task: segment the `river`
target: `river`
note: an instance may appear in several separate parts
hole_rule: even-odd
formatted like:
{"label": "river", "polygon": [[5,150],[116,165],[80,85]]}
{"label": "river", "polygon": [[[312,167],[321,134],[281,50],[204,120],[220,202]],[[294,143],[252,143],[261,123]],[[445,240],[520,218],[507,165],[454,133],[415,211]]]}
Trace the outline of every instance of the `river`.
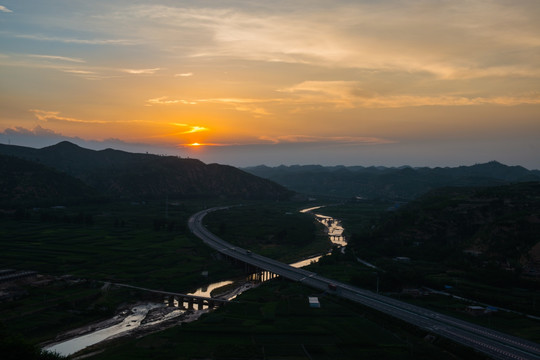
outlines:
{"label": "river", "polygon": [[[44,350],[58,353],[65,356],[71,355],[88,347],[109,339],[129,334],[135,331],[153,327],[169,320],[178,319],[178,323],[195,320],[209,309],[189,311],[169,307],[164,303],[145,303],[132,306],[130,310],[126,310],[111,319],[96,325],[97,329],[93,331],[91,327],[87,327],[86,331],[92,331],[79,336],[75,333],[73,338],[46,346]],[[331,242],[344,250],[347,244],[343,234],[344,230],[339,221],[328,216],[317,214],[313,214],[316,220],[325,226]],[[242,293],[256,286],[253,277],[249,277],[240,281],[235,282],[239,284],[227,292],[225,298],[230,301]],[[206,285],[187,295],[211,297],[212,291],[236,283],[232,280],[228,280]],[[318,261],[323,255],[318,255],[289,265],[298,268],[306,266]],[[311,213],[322,206],[300,210],[303,213]],[[276,276],[264,276],[265,281]],[[261,278],[257,278],[257,282],[261,283]]]}
{"label": "river", "polygon": [[324,207],[326,206],[317,206],[315,207],[307,208],[299,211],[302,213],[312,213],[317,221],[322,224],[326,227],[326,231],[328,235],[331,242],[338,247],[342,248],[342,252],[344,252],[347,245],[346,237],[343,235],[344,229],[340,221],[329,216],[315,213],[313,211]]}

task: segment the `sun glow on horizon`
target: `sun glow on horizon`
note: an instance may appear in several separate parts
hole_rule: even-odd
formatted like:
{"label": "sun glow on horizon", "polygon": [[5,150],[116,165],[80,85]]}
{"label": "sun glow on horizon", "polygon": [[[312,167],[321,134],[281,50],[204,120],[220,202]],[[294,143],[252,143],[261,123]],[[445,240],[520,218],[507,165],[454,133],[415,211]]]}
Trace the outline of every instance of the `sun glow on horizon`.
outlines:
{"label": "sun glow on horizon", "polygon": [[381,1],[280,2],[270,7],[259,7],[246,0],[211,2],[175,2],[160,0],[146,2],[94,0],[91,7],[82,2],[58,0],[52,5],[36,0],[27,0],[0,7],[2,49],[0,55],[0,143],[45,147],[66,138],[99,146],[106,143],[140,151],[187,153],[226,163],[329,163],[396,165],[396,161],[421,165],[429,157],[435,165],[482,162],[495,159],[540,169],[540,113],[540,46],[539,1],[509,2],[489,0],[438,2],[385,0]]}

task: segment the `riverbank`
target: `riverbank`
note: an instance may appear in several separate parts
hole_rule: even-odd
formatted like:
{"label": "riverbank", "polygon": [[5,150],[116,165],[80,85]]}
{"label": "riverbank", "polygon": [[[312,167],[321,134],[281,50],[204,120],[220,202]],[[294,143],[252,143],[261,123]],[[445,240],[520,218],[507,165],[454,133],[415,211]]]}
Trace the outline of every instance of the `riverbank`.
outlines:
{"label": "riverbank", "polygon": [[[122,306],[114,317],[103,321],[97,322],[62,333],[53,340],[40,344],[43,349],[51,352],[55,352],[65,356],[70,356],[84,350],[85,354],[81,358],[86,357],[88,349],[101,349],[111,342],[124,337],[136,338],[164,330],[179,325],[197,320],[202,315],[211,311],[210,309],[190,310],[184,310],[177,307],[168,306],[164,303],[148,302],[139,302],[134,304]],[[257,284],[240,280],[235,282],[230,281],[211,284],[197,290],[189,295],[201,294],[210,296],[209,292],[213,290],[213,297],[223,299],[231,300],[245,291],[257,287]]]}
{"label": "riverbank", "polygon": [[121,310],[117,315],[110,319],[78,328],[59,335],[53,342],[46,344],[42,344],[44,350],[57,353],[66,356],[72,355],[96,345],[102,346],[109,342],[122,337],[138,337],[166,329],[173,326],[177,326],[183,323],[197,320],[200,316],[209,310],[183,310],[173,307],[168,307],[164,304],[152,303],[139,303],[132,306],[128,309]]}

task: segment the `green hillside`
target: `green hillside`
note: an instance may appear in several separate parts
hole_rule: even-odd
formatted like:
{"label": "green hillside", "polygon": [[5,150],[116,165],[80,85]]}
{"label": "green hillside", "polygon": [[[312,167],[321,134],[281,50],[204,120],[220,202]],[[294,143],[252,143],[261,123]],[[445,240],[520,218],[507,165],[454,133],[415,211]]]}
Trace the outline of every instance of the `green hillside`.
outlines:
{"label": "green hillside", "polygon": [[540,254],[539,250],[540,243],[540,181],[501,186],[480,188],[443,188],[432,191],[398,210],[389,214],[379,223],[373,226],[369,233],[354,236],[353,246],[373,253],[377,253],[388,257],[408,257],[415,260],[438,262],[466,269],[477,268],[482,271],[490,269],[501,272],[500,280],[507,277],[534,276],[539,274]]}

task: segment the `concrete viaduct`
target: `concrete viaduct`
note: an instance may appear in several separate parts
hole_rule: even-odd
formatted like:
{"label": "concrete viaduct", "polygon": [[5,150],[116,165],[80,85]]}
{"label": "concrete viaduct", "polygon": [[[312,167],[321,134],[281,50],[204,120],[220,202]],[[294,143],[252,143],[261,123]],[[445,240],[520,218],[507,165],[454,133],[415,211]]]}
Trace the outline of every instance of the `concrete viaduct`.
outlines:
{"label": "concrete viaduct", "polygon": [[149,292],[164,296],[168,306],[173,307],[177,307],[184,310],[192,310],[213,309],[224,305],[229,301],[225,299],[213,298],[170,292],[134,286],[125,284],[115,283],[110,283],[113,285],[128,288]]}

